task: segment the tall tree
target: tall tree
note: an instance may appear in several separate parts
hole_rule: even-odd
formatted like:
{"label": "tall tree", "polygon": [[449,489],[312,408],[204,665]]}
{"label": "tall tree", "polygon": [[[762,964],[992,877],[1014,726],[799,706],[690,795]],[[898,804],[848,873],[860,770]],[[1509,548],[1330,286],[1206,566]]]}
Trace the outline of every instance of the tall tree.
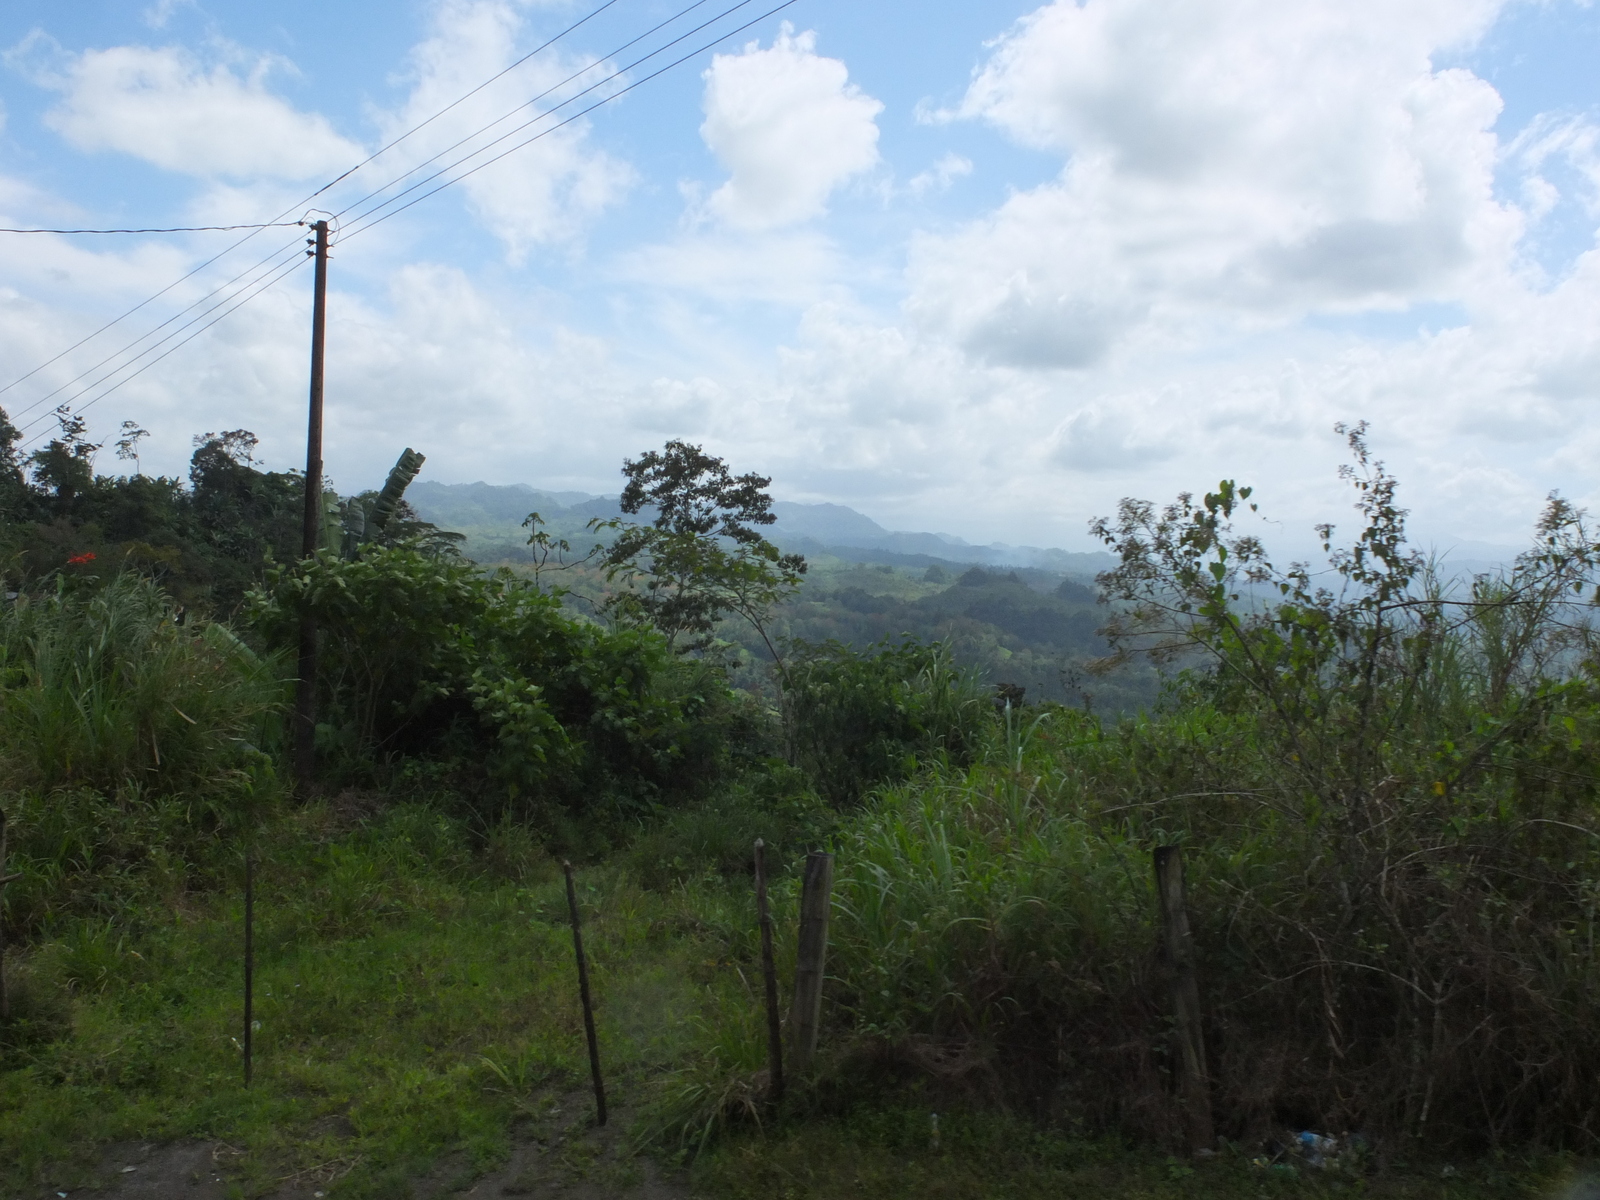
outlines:
{"label": "tall tree", "polygon": [[703,651],[713,643],[716,623],[733,614],[751,623],[781,669],[782,659],[768,631],[773,608],[798,589],[807,566],[802,555],[784,554],[757,531],[759,526],[772,525],[770,479],[751,472],[734,477],[723,460],[679,439],[624,462],[621,507],[627,514],[654,513],[650,525],[603,521],[596,526],[620,530],[604,557],[609,580],[624,579],[630,586],[614,594],[606,607],[613,615],[641,617],[663,631],[679,652]]}

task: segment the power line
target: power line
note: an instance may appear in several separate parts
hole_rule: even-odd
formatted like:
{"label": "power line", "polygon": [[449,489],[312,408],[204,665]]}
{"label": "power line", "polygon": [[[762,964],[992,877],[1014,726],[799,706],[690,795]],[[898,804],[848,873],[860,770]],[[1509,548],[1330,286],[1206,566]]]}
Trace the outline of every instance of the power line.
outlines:
{"label": "power line", "polygon": [[393,140],[307,197],[302,203],[306,203],[320,195],[428,125],[574,31],[591,19],[615,4],[618,0],[607,1],[502,70]]}
{"label": "power line", "polygon": [[[100,395],[87,402],[83,407],[88,407],[202,332],[290,273],[305,260],[298,252],[293,257],[285,260],[175,330],[166,337],[150,346],[135,357],[115,367],[68,398],[60,407],[68,407],[138,361],[219,310],[225,308],[221,315],[203,325],[165,352],[153,359]],[[23,432],[48,419],[50,414],[41,414],[22,426]],[[253,287],[257,289],[236,304],[232,302]]]}
{"label": "power line", "polygon": [[[456,101],[437,112],[427,119],[389,143],[386,147],[346,172],[333,181],[314,192],[306,199],[309,200],[327,190],[340,180],[346,178],[362,167],[371,162],[386,150],[391,148],[449,110],[483,89],[495,80],[502,77],[517,66],[527,61],[535,54],[546,48],[578,27],[585,21],[602,11],[617,0],[607,0],[606,4],[594,10],[584,18],[568,27],[555,37],[548,40],[535,50],[524,56],[516,62],[460,98]],[[157,294],[131,309],[112,321],[107,323],[33,370],[4,387],[0,387],[0,394],[4,393],[60,359],[98,336],[147,305],[179,284],[185,281],[222,257],[241,246],[254,237],[260,228],[272,227],[272,222],[253,229],[250,234],[201,264]],[[65,388],[82,379],[84,375],[96,370],[101,366],[110,361],[129,351],[141,341],[164,328],[171,323],[224,288],[229,286],[275,256],[282,251],[275,251],[258,263],[242,272],[190,305],[176,313],[156,327],[130,342],[63,385],[19,411],[16,415],[21,416],[36,409],[41,404],[54,396]],[[587,67],[582,71],[578,72],[537,96],[498,118],[475,133],[449,147],[394,179],[346,207],[343,211],[347,212],[352,208],[374,197],[403,180],[409,175],[435,161],[451,150],[479,135],[486,130],[491,128],[516,112],[541,99],[592,68]],[[632,39],[604,56],[608,59],[679,19],[696,8],[701,6],[707,0],[696,0],[694,2],[644,33]],[[668,46],[676,44],[696,32],[719,20],[747,4],[751,0],[741,0],[741,3],[726,10],[711,21],[703,24],[667,44]],[[414,190],[418,186],[422,186],[434,179],[444,172],[435,173],[397,196],[393,197],[386,203],[390,203]],[[470,159],[474,155],[467,155],[443,170],[447,171]],[[511,136],[535,122],[529,122],[509,132],[506,136]],[[635,61],[632,67],[654,55],[650,55]],[[481,153],[490,147],[481,147],[474,153]],[[592,87],[577,95],[582,95],[594,89]],[[579,97],[574,96],[564,103],[569,103]],[[653,53],[659,53],[668,47],[662,47]],[[615,72],[610,78],[614,78],[622,72]],[[376,211],[384,205],[379,205],[370,211]],[[496,144],[505,138],[503,137],[490,145]],[[304,224],[304,219],[293,224]],[[361,216],[371,216],[369,211]],[[601,83],[607,82],[602,79]]]}
{"label": "power line", "polygon": [[273,221],[275,222],[216,226],[143,228],[92,229],[20,228],[0,228],[0,233],[21,234],[51,234],[64,235],[87,234],[157,234],[218,231],[235,231],[243,229],[257,230],[276,227],[287,227],[304,223],[300,222]]}
{"label": "power line", "polygon": [[[252,292],[162,353],[75,410],[81,412],[102,400],[197,337],[310,261],[303,255],[297,255]],[[69,400],[67,405],[100,384],[117,372],[113,371]],[[28,439],[19,449],[24,449],[46,436],[41,432]],[[45,414],[29,423],[30,427],[45,419]]]}
{"label": "power line", "polygon": [[260,228],[255,230],[198,265],[167,286],[66,348],[62,351],[16,379],[0,388],[1,395],[27,380],[147,306],[247,242],[260,233]]}
{"label": "power line", "polygon": [[285,251],[299,246],[297,239],[272,252],[172,315],[164,321],[111,353],[64,383],[12,414],[13,419],[22,417],[108,363],[128,352],[138,345],[243,278],[275,259]]}
{"label": "power line", "polygon": [[[220,308],[226,308],[211,320],[207,321],[168,349],[82,405],[80,410],[94,405],[276,284],[308,261],[299,255],[267,272],[268,278],[258,286],[254,286],[263,277],[260,275],[217,305],[187,322],[165,338],[148,347],[143,352],[108,372],[98,380],[77,392],[65,403],[68,406],[174,337],[195,325]],[[795,4],[797,0],[785,0],[759,16],[708,41],[689,53],[628,84],[609,95],[603,97],[580,111],[533,135],[400,206],[355,228],[347,236],[352,236],[375,226],[454,184],[571,123],[721,43]],[[373,216],[372,214],[534,124],[583,96],[618,78],[627,72],[745,6],[753,0],[743,0],[627,66],[598,81],[560,103],[562,103],[459,159],[355,218],[360,221]],[[123,320],[255,236],[263,228],[276,227],[280,222],[263,223],[259,225],[238,226],[233,228],[249,228],[252,232],[154,295],[38,367],[0,389],[1,394],[56,361],[101,333]],[[369,163],[388,149],[399,143],[531,57],[615,2],[611,0],[546,43],[402,135],[378,152],[307,197],[308,201]],[[216,294],[280,255],[286,247],[274,252],[43,399],[49,399],[87,374],[131,349],[139,343]],[[342,210],[343,213],[384,191],[453,149],[497,125],[509,117],[593,68],[585,68],[533,99],[504,114],[488,125]],[[707,1],[699,0],[618,49],[625,49],[683,16]],[[45,418],[44,413],[25,427],[33,427]],[[249,289],[255,287],[255,290],[234,302],[235,299]],[[282,225],[303,224],[305,220],[294,222],[281,222]],[[44,435],[36,435],[27,444],[31,444]],[[30,410],[44,401],[37,401],[28,407]]]}
{"label": "power line", "polygon": [[[59,395],[88,374],[92,374],[101,368],[115,358],[119,358],[126,354],[132,349],[145,339],[154,336],[187,312],[196,309],[221,291],[223,291],[232,286],[251,272],[265,266],[269,262],[276,258],[286,250],[293,250],[298,247],[298,237],[295,242],[291,242],[286,245],[280,246],[269,254],[264,258],[260,259],[244,269],[225,283],[220,283],[209,291],[201,298],[191,302],[185,307],[183,307],[154,328],[154,330],[147,330],[142,333],[120,349],[113,350],[98,362],[90,366],[86,366],[85,370],[80,371],[58,387],[44,394],[25,408],[21,408],[15,413],[11,414],[11,419],[17,419],[30,413],[41,405],[57,395]],[[144,357],[147,351],[140,354],[133,358],[133,362],[138,362],[138,358]],[[167,340],[164,337],[161,342],[157,342],[157,347]],[[246,289],[251,283],[246,283]],[[187,325],[181,327],[187,329]],[[294,224],[299,224],[299,222],[294,222]]]}
{"label": "power line", "polygon": [[601,5],[499,73],[391,141],[386,146],[276,216],[273,221],[252,227],[247,235],[203,262],[160,291],[140,302],[23,375],[0,387],[0,396],[135,314],[176,287],[255,237],[261,229],[273,227],[285,217],[366,165],[488,85],[577,29],[587,21],[613,5],[618,0],[606,0]]}
{"label": "power line", "polygon": [[[704,52],[718,44],[798,2],[798,0],[784,0],[784,2],[746,23],[717,37],[678,59],[633,82],[552,126],[510,147],[491,158],[465,171],[460,175],[419,196],[403,205],[388,212],[362,225],[355,226],[344,235],[344,241],[375,226],[452,185],[487,167],[511,154],[577,120],[598,108],[612,101]],[[451,169],[447,167],[392,198],[383,205],[376,206],[354,219],[358,221],[429,181]],[[483,151],[480,150],[471,155],[465,156],[454,165],[458,165]],[[585,90],[580,96],[600,85],[596,84]],[[522,129],[536,122],[531,121],[518,128]],[[604,83],[617,76],[613,76],[599,82]]]}
{"label": "power line", "polygon": [[[516,107],[508,111],[425,160],[415,165],[399,176],[345,206],[338,215],[342,215],[374,198],[411,175],[437,161],[449,153],[492,129],[497,125],[519,112],[537,103],[573,81],[592,71],[598,65],[612,58],[705,4],[709,0],[694,0],[694,2],[648,30],[602,56],[593,63],[589,64]],[[603,83],[661,52],[676,43],[752,2],[752,0],[740,0],[739,3],[719,14],[715,17],[641,59],[601,81]],[[577,96],[573,96],[506,134],[458,160],[452,167],[469,159],[533,123],[576,99],[585,93],[580,92]],[[439,177],[436,172],[430,179]],[[391,201],[399,197],[391,197]],[[400,195],[408,194],[403,191]]]}

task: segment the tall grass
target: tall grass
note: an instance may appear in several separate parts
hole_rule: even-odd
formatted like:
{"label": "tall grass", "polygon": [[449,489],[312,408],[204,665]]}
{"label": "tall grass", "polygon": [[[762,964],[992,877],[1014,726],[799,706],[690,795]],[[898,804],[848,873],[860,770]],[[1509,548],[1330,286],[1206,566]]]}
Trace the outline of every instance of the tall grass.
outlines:
{"label": "tall grass", "polygon": [[[969,770],[941,769],[881,794],[840,839],[834,958],[840,1036],[1030,1109],[1160,1141],[1182,1128],[1171,1083],[1165,982],[1158,962],[1150,848],[1184,842],[1211,1052],[1213,1098],[1223,1133],[1250,1141],[1284,1126],[1364,1130],[1393,1147],[1411,1142],[1480,1148],[1530,1142],[1592,1151],[1600,1134],[1600,1018],[1591,1001],[1600,985],[1600,805],[1600,688],[1581,678],[1507,690],[1499,716],[1488,709],[1483,657],[1465,637],[1412,718],[1373,751],[1385,783],[1364,800],[1358,823],[1295,784],[1269,714],[1220,708],[1201,686],[1175,698],[1168,710],[1106,730],[1082,714],[1055,709],[1010,730]],[[1486,745],[1468,772],[1456,760],[1477,726],[1498,722],[1511,733]]]}
{"label": "tall grass", "polygon": [[198,790],[237,759],[241,745],[262,739],[265,723],[279,706],[282,692],[275,664],[256,655],[220,624],[188,623],[153,583],[127,572],[90,591],[61,582],[53,593],[21,597],[0,611],[0,765],[6,787],[46,790],[77,785],[111,793],[132,789],[169,793]]}
{"label": "tall grass", "polygon": [[128,572],[96,587],[62,580],[53,592],[21,596],[0,610],[0,784],[10,819],[13,860],[23,877],[7,893],[8,925],[26,931],[60,910],[115,912],[135,878],[164,891],[181,890],[209,839],[255,795],[272,784],[271,750],[284,691],[278,662],[255,654],[222,625],[187,621],[155,585]]}

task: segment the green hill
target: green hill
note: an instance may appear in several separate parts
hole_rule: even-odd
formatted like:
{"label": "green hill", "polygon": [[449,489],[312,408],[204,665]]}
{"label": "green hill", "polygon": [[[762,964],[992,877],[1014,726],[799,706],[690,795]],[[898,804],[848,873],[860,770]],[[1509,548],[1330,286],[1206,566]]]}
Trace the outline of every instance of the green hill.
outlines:
{"label": "green hill", "polygon": [[[811,567],[801,594],[778,612],[778,635],[811,642],[834,639],[856,648],[903,636],[951,641],[959,664],[974,669],[987,684],[1022,687],[1029,701],[1051,700],[1116,712],[1133,710],[1153,699],[1158,679],[1147,667],[1095,678],[1086,665],[1109,650],[1097,631],[1105,619],[1093,585],[1094,573],[1110,564],[1108,555],[998,546],[973,546],[939,534],[891,533],[856,511],[839,505],[778,502],[769,536],[784,549],[805,554]],[[570,541],[578,558],[598,540],[586,523],[622,515],[615,498],[513,485],[417,483],[407,497],[422,518],[466,535],[465,553],[480,563],[525,567],[533,561],[522,520],[538,510],[548,534]],[[761,687],[767,670],[767,650],[752,632],[731,621],[721,633],[746,651],[737,677],[744,686]],[[580,570],[558,576],[575,607],[590,610],[605,586],[595,574]],[[1048,565],[994,565],[991,559],[1008,555],[1017,561]]]}

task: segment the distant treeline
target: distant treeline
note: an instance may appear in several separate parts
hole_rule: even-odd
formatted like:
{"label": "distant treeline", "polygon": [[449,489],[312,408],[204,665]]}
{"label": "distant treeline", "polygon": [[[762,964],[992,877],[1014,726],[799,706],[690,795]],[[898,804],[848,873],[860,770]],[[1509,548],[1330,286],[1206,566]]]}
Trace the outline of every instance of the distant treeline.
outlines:
{"label": "distant treeline", "polygon": [[[909,636],[921,641],[948,640],[958,665],[974,671],[990,686],[1008,684],[1024,689],[1027,700],[1054,700],[1110,713],[1134,711],[1155,699],[1160,677],[1146,665],[1126,666],[1108,674],[1096,674],[1091,665],[1111,652],[1099,630],[1109,614],[1098,602],[1092,573],[1114,561],[1105,554],[1053,554],[1076,568],[1072,573],[1028,567],[982,566],[926,554],[839,544],[819,538],[831,520],[841,537],[863,537],[869,519],[837,506],[801,506],[774,504],[780,519],[797,525],[796,512],[810,515],[817,534],[795,537],[779,525],[771,536],[786,549],[803,551],[813,567],[801,592],[777,611],[779,636],[814,644],[834,640],[858,650]],[[466,533],[465,553],[481,562],[526,568],[538,557],[520,523],[537,509],[550,536],[567,539],[577,559],[604,536],[588,529],[589,521],[615,518],[622,513],[615,498],[484,484],[449,485],[421,482],[408,494],[421,514],[439,525]],[[741,684],[758,687],[765,681],[770,657],[758,637],[738,622],[729,622],[721,633],[748,652],[747,664],[735,674]],[[604,592],[604,582],[581,569],[558,576],[579,608],[592,608]]]}
{"label": "distant treeline", "polygon": [[[0,409],[0,566],[10,590],[55,574],[100,576],[131,570],[151,577],[179,606],[222,617],[235,613],[249,589],[260,583],[269,564],[292,562],[301,555],[304,512],[304,479],[301,471],[266,472],[254,457],[258,437],[243,429],[196,435],[187,479],[147,475],[138,469],[137,449],[144,432],[125,422],[116,454],[135,469],[120,475],[97,473],[95,464],[106,444],[92,440],[83,419],[62,413],[58,435],[32,454],[20,453],[18,432]],[[344,504],[331,492],[324,494],[324,523],[334,544],[342,515],[353,505],[371,504],[377,492],[365,492]],[[390,540],[438,533],[401,502]]]}

